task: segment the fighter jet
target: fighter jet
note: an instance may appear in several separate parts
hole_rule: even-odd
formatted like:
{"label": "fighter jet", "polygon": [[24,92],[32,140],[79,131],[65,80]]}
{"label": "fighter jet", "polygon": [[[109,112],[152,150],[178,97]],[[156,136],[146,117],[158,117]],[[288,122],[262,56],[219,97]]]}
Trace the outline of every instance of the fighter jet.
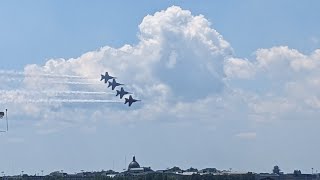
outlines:
{"label": "fighter jet", "polygon": [[125,98],[125,103],[124,104],[128,103],[129,107],[133,104],[132,103],[139,101],[142,101],[140,100],[133,99],[131,95],[130,94],[129,98]]}
{"label": "fighter jet", "polygon": [[122,85],[125,85],[123,84],[117,83],[114,78],[112,82],[108,81],[109,84],[108,85],[109,88],[111,85],[113,91],[115,88],[115,87]]}
{"label": "fighter jet", "polygon": [[105,75],[101,74],[101,80],[100,81],[104,80],[105,83],[109,82],[108,81],[108,80],[117,78],[112,76],[111,76],[107,73],[109,72],[106,72]]}
{"label": "fighter jet", "polygon": [[117,92],[116,96],[120,95],[120,99],[122,99],[124,95],[129,94],[131,93],[126,91],[123,89],[123,88],[122,86],[120,91],[118,90],[115,91]]}

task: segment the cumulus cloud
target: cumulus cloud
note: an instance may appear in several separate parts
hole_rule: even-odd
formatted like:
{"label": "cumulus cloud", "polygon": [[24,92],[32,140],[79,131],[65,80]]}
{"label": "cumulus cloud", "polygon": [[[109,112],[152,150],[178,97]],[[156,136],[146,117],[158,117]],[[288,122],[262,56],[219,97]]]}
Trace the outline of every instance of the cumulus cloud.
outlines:
{"label": "cumulus cloud", "polygon": [[[319,105],[319,88],[318,80],[320,76],[320,68],[319,64],[320,54],[318,49],[308,55],[302,53],[295,49],[291,49],[285,46],[281,46],[279,47],[273,47],[269,49],[258,49],[256,52],[256,58],[252,60],[237,58],[231,58],[226,61],[224,69],[228,77],[226,81],[231,88],[247,92],[250,96],[247,101],[252,113],[252,117],[259,121],[286,120],[300,118],[302,117],[315,119]],[[310,116],[310,111],[314,115]]]}
{"label": "cumulus cloud", "polygon": [[[210,119],[211,110],[216,102],[212,97],[224,91],[225,86],[223,80],[225,75],[223,69],[225,58],[232,55],[232,48],[217,31],[212,28],[210,22],[202,15],[192,15],[190,11],[181,9],[175,5],[167,9],[145,17],[139,26],[138,38],[139,42],[134,45],[125,45],[119,48],[106,46],[94,51],[88,52],[76,58],[66,59],[50,59],[43,65],[27,65],[22,73],[15,73],[22,81],[15,85],[22,91],[13,91],[13,87],[6,88],[3,99],[16,105],[20,102],[28,103],[28,107],[19,107],[18,116],[24,113],[30,114],[30,119],[37,119],[42,122],[37,123],[39,127],[46,123],[54,123],[56,118],[62,121],[68,121],[69,117],[61,114],[71,114],[76,110],[86,118],[101,118],[107,113],[110,121],[116,121],[124,115],[123,121],[150,120],[172,120],[183,117],[194,120],[201,119]],[[110,92],[99,80],[100,74],[106,71],[115,76],[120,83],[126,84],[125,89],[133,93],[134,98],[142,99],[142,103],[137,103],[130,109],[121,104],[107,103],[103,105],[99,104],[86,106],[82,105],[73,105],[71,109],[68,102],[118,102],[119,98],[108,94],[95,94],[93,93]],[[68,92],[64,97],[60,98],[62,92]],[[33,92],[42,92],[41,96]],[[59,96],[51,92],[60,92]],[[83,92],[93,92],[91,93],[78,93]],[[73,99],[77,96],[82,98]],[[194,104],[199,107],[194,108]],[[9,72],[1,72],[9,74]]]}
{"label": "cumulus cloud", "polygon": [[[108,114],[108,121],[126,122],[143,121],[194,121],[211,125],[219,121],[227,121],[231,123],[238,123],[242,121],[253,120],[261,122],[291,118],[293,112],[305,112],[307,108],[312,108],[316,111],[320,105],[319,61],[320,57],[320,50],[315,50],[311,55],[306,55],[296,50],[283,46],[266,49],[258,49],[255,53],[255,59],[249,59],[238,57],[234,57],[232,47],[216,30],[211,27],[211,23],[202,15],[192,15],[190,11],[181,9],[175,5],[166,9],[145,17],[139,26],[138,43],[134,45],[125,45],[119,48],[107,46],[86,53],[78,57],[69,59],[50,59],[43,65],[32,64],[25,67],[23,72],[0,71],[0,74],[7,74],[7,78],[2,78],[3,99],[18,111],[12,112],[14,117],[25,116],[36,121],[36,126],[40,129],[49,128],[48,132],[54,132],[53,127],[68,127],[91,118],[93,122],[103,119]],[[116,77],[119,82],[125,84],[125,89],[133,93],[134,97],[143,100],[129,108],[123,104],[99,79],[101,74],[106,71]],[[256,133],[243,133],[235,136],[242,138],[255,137]],[[18,104],[24,101],[28,106]],[[72,107],[67,103],[73,103]]]}
{"label": "cumulus cloud", "polygon": [[281,80],[285,79],[294,78],[302,73],[308,73],[315,69],[319,68],[319,50],[315,50],[311,55],[305,55],[294,49],[290,49],[286,46],[281,46],[277,47],[273,47],[269,49],[258,49],[255,54],[256,54],[256,60],[249,61],[246,59],[236,58],[231,58],[226,61],[226,65],[225,70],[228,75],[234,78],[249,78],[255,76],[260,76],[256,73],[264,74],[267,79],[274,80],[276,79]]}
{"label": "cumulus cloud", "polygon": [[233,78],[248,79],[252,78],[255,74],[255,70],[254,65],[247,60],[245,59],[233,58],[229,58],[226,62],[225,66],[224,67],[224,71],[227,77],[233,79]]}

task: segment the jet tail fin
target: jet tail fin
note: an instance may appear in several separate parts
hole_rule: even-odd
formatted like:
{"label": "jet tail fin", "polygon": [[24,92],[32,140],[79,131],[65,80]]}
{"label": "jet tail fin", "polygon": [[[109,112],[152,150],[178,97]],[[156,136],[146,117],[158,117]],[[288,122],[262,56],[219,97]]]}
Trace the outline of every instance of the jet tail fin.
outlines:
{"label": "jet tail fin", "polygon": [[125,98],[125,103],[123,104],[125,104],[129,103],[129,99],[127,98]]}
{"label": "jet tail fin", "polygon": [[116,96],[120,95],[120,91],[118,90],[116,90],[117,94],[116,92]]}
{"label": "jet tail fin", "polygon": [[101,82],[104,78],[105,80],[105,76],[101,74],[101,78],[100,80]]}

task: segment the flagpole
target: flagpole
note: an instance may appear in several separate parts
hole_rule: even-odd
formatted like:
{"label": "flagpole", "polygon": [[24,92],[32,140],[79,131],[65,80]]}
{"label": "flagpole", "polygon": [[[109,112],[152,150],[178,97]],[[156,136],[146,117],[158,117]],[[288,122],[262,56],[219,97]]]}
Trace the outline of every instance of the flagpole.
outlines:
{"label": "flagpole", "polygon": [[8,130],[8,123],[7,112],[7,108],[6,110],[6,118],[7,128],[7,132]]}

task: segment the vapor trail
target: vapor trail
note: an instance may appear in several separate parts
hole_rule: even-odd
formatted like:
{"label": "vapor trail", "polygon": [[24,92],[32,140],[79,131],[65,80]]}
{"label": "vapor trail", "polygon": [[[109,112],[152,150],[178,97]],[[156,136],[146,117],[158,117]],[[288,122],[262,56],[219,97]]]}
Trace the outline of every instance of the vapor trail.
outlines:
{"label": "vapor trail", "polygon": [[118,100],[110,99],[110,96],[104,97],[102,96],[108,95],[115,94],[110,92],[94,91],[43,91],[21,90],[0,90],[0,100],[1,98],[0,104],[13,103],[112,103],[123,102]]}
{"label": "vapor trail", "polygon": [[123,103],[122,101],[116,100],[109,100],[91,99],[21,99],[15,100],[11,99],[13,100],[8,100],[2,101],[0,102],[1,104],[10,103],[45,103],[49,104],[54,103]]}
{"label": "vapor trail", "polygon": [[36,77],[53,78],[62,78],[79,79],[93,79],[83,76],[73,75],[61,74],[43,73],[26,73],[22,71],[6,70],[0,70],[0,75],[16,76],[29,77]]}
{"label": "vapor trail", "polygon": [[[48,84],[64,84],[79,85],[105,85],[101,83],[96,83],[82,82],[74,82],[68,81],[70,82],[48,82]],[[47,83],[42,83],[45,84]]]}
{"label": "vapor trail", "polygon": [[123,103],[123,102],[114,97],[114,92],[92,91],[82,91],[72,90],[60,91],[54,90],[55,84],[84,85],[82,86],[91,85],[104,85],[106,84],[99,82],[96,78],[95,81],[90,81],[90,78],[85,77],[81,76],[69,75],[64,75],[31,73],[27,73],[19,71],[5,70],[0,70],[0,81],[10,81],[19,82],[27,80],[31,80],[32,81],[27,81],[28,85],[37,87],[38,84],[46,84],[43,90],[32,90],[24,89],[24,85],[18,86],[14,83],[3,83],[3,87],[5,89],[0,90],[0,104],[7,104],[14,103],[12,104],[25,103],[41,103],[45,104],[64,103]]}
{"label": "vapor trail", "polygon": [[[98,83],[98,82],[96,78],[97,83],[86,82],[74,81],[53,81],[55,82],[47,81],[41,82],[41,81],[39,82],[35,82],[38,84],[60,84],[77,85],[97,85],[101,86],[105,84],[103,83]],[[21,82],[24,80],[21,77],[19,78],[10,77],[6,78],[0,77],[0,82],[12,82],[12,81],[17,82]],[[91,79],[86,79],[89,80]]]}
{"label": "vapor trail", "polygon": [[41,95],[39,94],[47,95],[51,95],[58,94],[56,95],[65,94],[81,94],[96,95],[100,95],[115,94],[110,92],[96,91],[42,91],[24,90],[0,90],[0,94],[3,95],[15,94],[32,95]]}

